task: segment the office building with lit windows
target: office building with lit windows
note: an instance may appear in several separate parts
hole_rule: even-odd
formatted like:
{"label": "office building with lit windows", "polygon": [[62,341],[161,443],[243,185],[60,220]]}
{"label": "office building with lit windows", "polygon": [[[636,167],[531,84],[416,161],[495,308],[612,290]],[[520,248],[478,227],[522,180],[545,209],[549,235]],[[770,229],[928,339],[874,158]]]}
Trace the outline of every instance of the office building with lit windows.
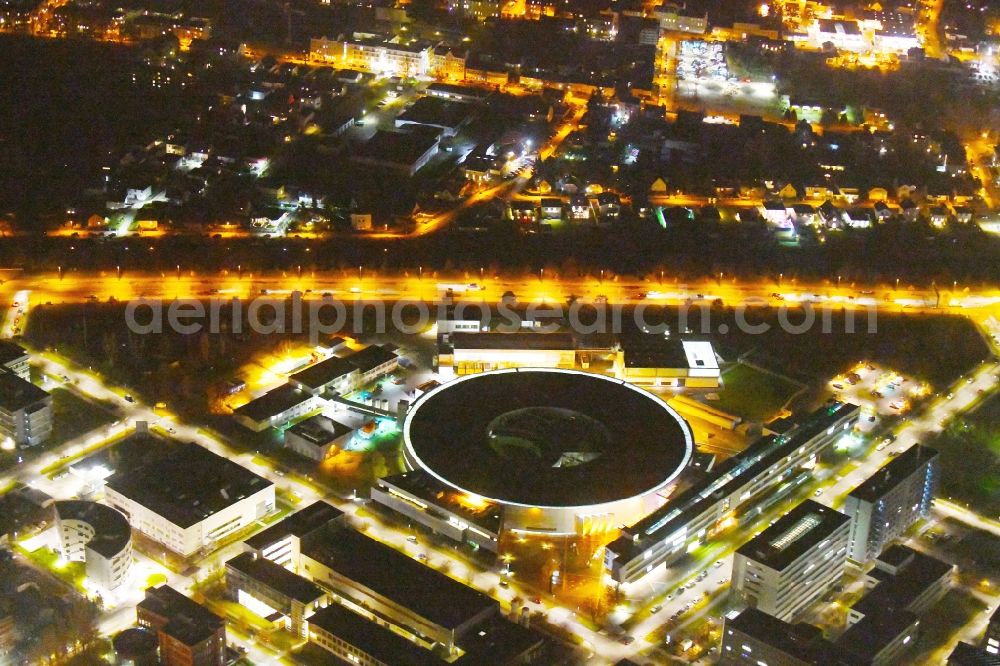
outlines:
{"label": "office building with lit windows", "polygon": [[106,496],[108,504],[125,515],[136,530],[183,557],[188,557],[219,542],[226,537],[248,526],[273,511],[275,507],[275,489],[273,483],[236,463],[193,443],[171,445],[164,453],[152,456],[131,468],[118,471],[106,480]]}
{"label": "office building with lit windows", "polygon": [[35,446],[46,441],[51,434],[53,425],[52,398],[50,394],[14,372],[0,371],[0,437],[9,439],[19,446]]}
{"label": "office building with lit windows", "polygon": [[689,551],[756,515],[760,509],[774,506],[811,480],[815,462],[844,437],[850,434],[859,417],[860,408],[855,404],[832,402],[806,417],[803,421],[783,434],[761,438],[742,452],[721,463],[707,476],[673,496],[659,509],[637,522],[622,528],[620,537],[605,548],[605,567],[612,579],[620,583],[633,583],[660,566],[671,566]]}
{"label": "office building with lit windows", "polygon": [[793,620],[840,581],[845,569],[850,528],[850,517],[810,500],[806,500],[736,551],[733,567],[731,594],[739,602],[785,621]]}
{"label": "office building with lit windows", "polygon": [[164,666],[223,666],[226,662],[226,627],[223,619],[168,585],[146,589],[145,598],[135,607],[139,626],[155,631],[158,639],[160,663]]}
{"label": "office building with lit windows", "polygon": [[845,500],[843,511],[852,518],[851,537],[849,556],[852,561],[863,564],[878,556],[887,544],[901,535],[918,520],[929,515],[938,485],[940,473],[939,455],[936,450],[917,445],[911,447],[891,460],[877,472],[852,491]]}
{"label": "office building with lit windows", "polygon": [[56,528],[60,539],[60,554],[65,561],[84,562],[87,582],[103,595],[117,595],[131,580],[133,561],[132,538],[131,528],[126,517],[116,509],[94,502],[77,500],[55,501]]}

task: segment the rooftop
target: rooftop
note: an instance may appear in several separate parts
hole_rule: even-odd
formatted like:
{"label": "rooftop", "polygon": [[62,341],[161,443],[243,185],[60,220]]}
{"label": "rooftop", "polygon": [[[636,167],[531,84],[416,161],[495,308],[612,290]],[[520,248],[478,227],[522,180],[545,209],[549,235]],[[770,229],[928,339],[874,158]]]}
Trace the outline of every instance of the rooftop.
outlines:
{"label": "rooftop", "polygon": [[904,610],[898,610],[890,613],[881,613],[867,616],[852,626],[838,638],[835,644],[846,652],[859,658],[861,664],[870,664],[880,652],[906,632],[918,621],[916,615]]}
{"label": "rooftop", "polygon": [[365,143],[355,149],[353,156],[365,160],[383,163],[411,166],[437,145],[439,138],[437,131],[417,131],[421,129],[425,130],[429,128],[420,128],[405,132],[391,132],[379,130]]}
{"label": "rooftop", "polygon": [[332,521],[341,517],[343,512],[324,501],[318,501],[290,515],[244,541],[247,546],[256,550],[261,550],[290,536],[295,536],[301,539],[327,525]]}
{"label": "rooftop", "polygon": [[427,90],[432,93],[457,96],[474,97],[478,99],[485,99],[491,95],[492,91],[482,88],[445,83],[436,82],[428,85]]}
{"label": "rooftop", "polygon": [[145,593],[145,597],[136,608],[167,619],[167,624],[162,628],[165,633],[187,645],[195,645],[215,634],[225,624],[223,619],[170,586],[164,584],[154,588],[148,588]]}
{"label": "rooftop", "polygon": [[21,359],[29,355],[27,350],[15,343],[8,340],[0,340],[0,365],[4,365]]}
{"label": "rooftop", "polygon": [[362,373],[368,372],[380,366],[390,362],[398,358],[397,354],[385,346],[379,345],[369,345],[363,349],[352,354],[345,359]]}
{"label": "rooftop", "polygon": [[187,528],[253,494],[274,484],[225,457],[220,456],[194,443],[182,443],[169,446],[166,452],[143,461],[131,469],[118,471],[107,479],[106,486],[151,510],[181,528]]}
{"label": "rooftop", "polygon": [[325,593],[317,586],[305,578],[296,574],[282,566],[251,552],[244,552],[226,562],[226,567],[242,573],[248,577],[271,588],[282,595],[305,604],[313,602],[323,597]]}
{"label": "rooftop", "polygon": [[642,333],[632,333],[621,336],[620,342],[624,357],[625,366],[631,368],[685,368],[689,367],[687,354],[682,341],[678,338],[667,338],[660,336]]}
{"label": "rooftop", "polygon": [[938,451],[924,446],[916,445],[909,448],[891,460],[851,492],[851,496],[866,502],[873,503],[884,497],[890,490],[906,480],[919,469],[935,460],[939,456]]}
{"label": "rooftop", "polygon": [[234,410],[234,415],[243,416],[255,422],[264,421],[272,417],[287,411],[309,399],[309,395],[290,383],[286,383],[279,387],[271,390]]}
{"label": "rooftop", "polygon": [[131,528],[126,517],[120,512],[108,506],[94,502],[77,500],[55,501],[56,515],[62,520],[77,520],[92,526],[94,535],[87,544],[87,548],[93,550],[103,557],[112,558],[126,548],[131,540]]}
{"label": "rooftop", "polygon": [[369,620],[339,604],[334,603],[318,611],[308,619],[308,623],[342,639],[380,662],[397,666],[426,666],[444,663],[432,653],[398,634]]}
{"label": "rooftop", "polygon": [[497,608],[496,602],[489,597],[428,567],[400,552],[346,526],[334,526],[323,533],[322,537],[303,544],[302,554],[323,564],[348,579],[430,621],[445,628],[456,628],[486,610]]}
{"label": "rooftop", "polygon": [[[851,608],[864,616],[873,615],[886,615],[888,610],[905,610],[926,590],[950,575],[954,568],[952,565],[904,546],[894,545],[889,548],[878,558],[874,575],[881,581]],[[895,576],[888,572],[887,568],[895,569]],[[886,566],[880,566],[884,562]]]}
{"label": "rooftop", "polygon": [[286,431],[286,435],[292,433],[316,446],[323,446],[352,432],[353,428],[320,414],[302,421],[293,426]]}
{"label": "rooftop", "polygon": [[486,502],[474,506],[459,500],[464,494],[444,484],[424,470],[416,470],[400,474],[384,477],[380,480],[427,502],[447,508],[451,512],[463,517],[469,523],[497,533],[500,529],[500,510],[498,505]]}
{"label": "rooftop", "polygon": [[317,389],[348,375],[357,369],[354,365],[344,358],[334,356],[309,366],[290,375],[289,379],[309,388]]}
{"label": "rooftop", "polygon": [[501,333],[497,332],[489,333],[477,333],[458,332],[450,334],[449,339],[454,349],[501,350],[573,350],[575,345],[571,333],[546,333],[524,332]]}
{"label": "rooftop", "polygon": [[798,505],[753,539],[739,548],[737,553],[779,572],[794,562],[806,552],[826,539],[838,529],[850,521],[848,516],[811,500],[806,500]]}
{"label": "rooftop", "polygon": [[547,640],[546,636],[537,631],[496,616],[467,632],[459,645],[466,653],[453,663],[462,666],[478,666],[492,664],[503,664],[518,663],[517,657],[530,649]]}
{"label": "rooftop", "polygon": [[732,629],[769,645],[807,664],[824,665],[837,663],[833,655],[836,649],[831,642],[826,639],[818,628],[805,623],[793,624],[785,622],[754,608],[748,608],[732,619],[726,619],[724,631]]}
{"label": "rooftop", "polygon": [[850,414],[858,412],[859,407],[851,403],[835,402],[812,413],[804,423],[790,428],[784,435],[761,438],[737,455],[716,466],[712,474],[684,491],[662,507],[628,528],[628,534],[637,538],[621,537],[608,546],[610,550],[628,559],[646,547],[647,542],[675,532],[681,526],[703,511],[719,497],[729,495],[785,457]]}
{"label": "rooftop", "polygon": [[401,123],[409,123],[429,125],[453,129],[463,124],[470,116],[470,105],[460,102],[449,101],[440,97],[425,97],[420,98],[396,118],[397,126]]}
{"label": "rooftop", "polygon": [[15,412],[32,406],[48,397],[48,393],[35,385],[10,372],[0,372],[0,408],[10,412]]}
{"label": "rooftop", "polygon": [[443,483],[492,501],[527,506],[572,507],[607,503],[650,493],[664,486],[687,466],[693,448],[689,425],[658,397],[619,380],[577,371],[523,368],[463,376],[422,395],[408,412],[403,428],[408,456]]}

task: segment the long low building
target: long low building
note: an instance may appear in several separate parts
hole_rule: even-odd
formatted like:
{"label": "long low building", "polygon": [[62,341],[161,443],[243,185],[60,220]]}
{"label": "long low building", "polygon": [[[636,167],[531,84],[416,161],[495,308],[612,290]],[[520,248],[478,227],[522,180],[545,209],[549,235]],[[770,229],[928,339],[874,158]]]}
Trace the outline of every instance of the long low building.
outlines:
{"label": "long low building", "polygon": [[295,635],[307,637],[305,620],[319,608],[326,605],[327,595],[323,590],[305,578],[253,552],[245,552],[226,562],[226,582],[230,595],[242,605],[266,619],[270,619],[276,614],[283,618],[284,626]]}
{"label": "long low building", "polygon": [[397,368],[399,363],[399,357],[390,346],[373,344],[344,356],[333,356],[308,366],[289,375],[288,382],[268,392],[235,409],[233,413],[236,420],[257,433],[272,427],[278,427],[321,408],[330,397],[348,393],[364,386]]}
{"label": "long low building", "polygon": [[491,598],[424,565],[414,559],[355,530],[346,522],[343,513],[323,502],[317,502],[245,541],[244,546],[251,553],[272,561],[329,591],[332,601],[346,606],[377,622],[391,624],[411,641],[428,649],[440,644],[449,653],[454,653],[457,641],[473,626],[499,613],[499,606]]}
{"label": "long low building", "polygon": [[805,422],[782,435],[763,438],[739,454],[727,460],[701,481],[669,499],[665,505],[645,518],[622,530],[622,535],[605,548],[605,567],[612,579],[622,584],[637,581],[658,566],[669,565],[684,555],[693,544],[707,542],[711,537],[739,524],[744,508],[773,499],[776,494],[790,491],[810,477],[806,467],[852,429],[860,414],[860,407],[849,403],[833,403],[808,416]]}
{"label": "long low building", "polygon": [[152,455],[131,468],[117,471],[105,481],[107,503],[124,514],[135,529],[183,557],[191,556],[203,549],[210,548],[226,537],[248,526],[273,511],[275,507],[275,489],[273,483],[236,463],[193,443],[181,443],[167,447],[166,452]]}
{"label": "long low building", "polygon": [[429,474],[421,470],[415,470],[407,473],[380,478],[371,489],[371,500],[429,529],[433,532],[457,542],[471,544],[475,547],[497,553],[501,521],[501,510],[498,505],[484,500],[472,498],[440,482]]}
{"label": "long low building", "polygon": [[619,336],[609,335],[579,336],[563,331],[545,333],[522,330],[514,332],[481,332],[482,322],[474,322],[438,321],[439,338],[437,364],[441,374],[458,376],[511,368],[590,368],[591,364],[600,361],[609,364],[609,374],[644,388],[678,388],[711,389],[720,387],[721,371],[712,343],[708,340],[673,338],[642,333]]}
{"label": "long low building", "polygon": [[488,596],[422,564],[418,561],[343,524],[336,523],[319,539],[311,540],[303,546],[301,557],[303,572],[315,582],[332,592],[336,600],[375,619],[391,623],[400,631],[407,633],[413,641],[428,648],[438,645],[448,653],[455,653],[458,642],[476,625],[499,614],[499,604]]}

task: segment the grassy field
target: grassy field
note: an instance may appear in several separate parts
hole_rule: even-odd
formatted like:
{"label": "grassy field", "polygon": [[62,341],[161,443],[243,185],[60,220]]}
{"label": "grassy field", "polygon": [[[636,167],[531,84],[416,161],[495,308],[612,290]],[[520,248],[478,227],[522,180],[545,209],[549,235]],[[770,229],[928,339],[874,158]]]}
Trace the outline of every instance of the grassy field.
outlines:
{"label": "grassy field", "polygon": [[929,441],[928,445],[940,451],[942,468],[941,495],[969,504],[974,510],[989,516],[1000,516],[1000,396],[994,395],[980,406],[977,410],[954,422],[943,432]]}
{"label": "grassy field", "polygon": [[750,421],[766,422],[774,418],[788,401],[799,389],[799,385],[781,376],[759,370],[741,363],[733,366],[723,373],[724,389],[719,391],[719,400],[707,402],[712,406]]}
{"label": "grassy field", "polygon": [[81,397],[66,388],[58,387],[51,391],[53,402],[53,429],[51,441],[56,445],[100,427],[111,423],[116,419],[116,415],[105,406],[99,403]]}

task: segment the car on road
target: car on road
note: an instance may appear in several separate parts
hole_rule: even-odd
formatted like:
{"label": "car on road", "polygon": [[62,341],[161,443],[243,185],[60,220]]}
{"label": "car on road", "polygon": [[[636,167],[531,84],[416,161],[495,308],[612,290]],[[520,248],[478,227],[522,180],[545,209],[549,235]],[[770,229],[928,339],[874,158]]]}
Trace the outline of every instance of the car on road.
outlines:
{"label": "car on road", "polygon": [[134,397],[130,394],[126,394],[125,393],[124,398],[125,401],[130,403],[134,403],[135,401]]}
{"label": "car on road", "polygon": [[500,587],[505,588],[509,587],[509,582],[506,580],[501,579],[498,583]]}
{"label": "car on road", "polygon": [[428,558],[426,554],[422,553],[418,554],[418,559],[422,561],[427,561]]}
{"label": "car on road", "polygon": [[654,615],[658,613],[662,610],[662,606],[658,605],[656,605],[650,609],[650,615]]}
{"label": "car on road", "polygon": [[823,488],[819,488],[814,492],[814,496],[817,497],[821,496],[824,492],[824,490]]}
{"label": "car on road", "polygon": [[406,540],[411,543],[417,543],[417,537],[414,535],[410,535],[406,537]]}
{"label": "car on road", "polygon": [[723,566],[724,562],[724,560],[723,560],[719,559],[721,560],[716,561],[714,565],[715,568],[719,568],[719,567]]}
{"label": "car on road", "polygon": [[634,636],[626,635],[619,639],[619,642],[624,645],[631,645],[635,640]]}

